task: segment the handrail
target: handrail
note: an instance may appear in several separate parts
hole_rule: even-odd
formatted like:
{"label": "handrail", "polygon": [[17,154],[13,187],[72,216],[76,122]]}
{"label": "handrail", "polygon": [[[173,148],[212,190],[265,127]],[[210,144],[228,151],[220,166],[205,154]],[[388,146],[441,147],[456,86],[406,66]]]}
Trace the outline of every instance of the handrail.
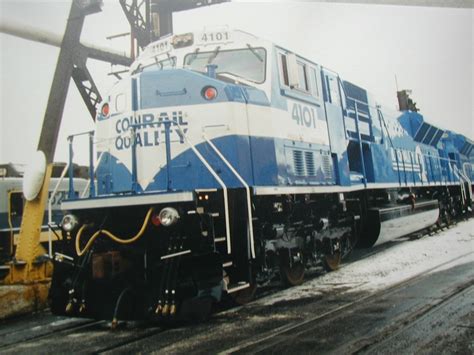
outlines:
{"label": "handrail", "polygon": [[51,229],[52,223],[52,202],[55,196],[56,195],[60,185],[64,178],[67,172],[69,167],[69,163],[67,163],[64,168],[61,174],[59,179],[56,184],[55,187],[48,200],[48,224],[50,227],[48,230],[48,249],[49,257],[52,257],[52,233],[53,233]]}
{"label": "handrail", "polygon": [[[99,156],[99,158],[95,161],[94,166],[94,170],[93,172],[95,176],[95,174],[105,152],[106,151],[102,151]],[[81,194],[81,198],[83,198],[85,197],[91,183],[91,180],[89,179]]]}
{"label": "handrail", "polygon": [[362,167],[362,172],[364,176],[364,181],[363,181],[365,189],[367,186],[367,176],[365,164],[365,161],[363,153],[362,140],[359,127],[358,102],[355,102],[355,116],[356,131],[359,145],[359,149],[360,159]]}
{"label": "handrail", "polygon": [[202,136],[211,147],[221,159],[225,163],[229,169],[237,178],[244,186],[246,190],[247,200],[247,205],[249,225],[250,243],[250,249],[252,258],[255,258],[254,236],[253,225],[252,207],[251,204],[250,190],[249,186],[228,161],[218,149],[212,142],[212,141],[208,139],[204,132]]}
{"label": "handrail", "polygon": [[227,187],[220,177],[218,176],[214,170],[206,160],[197,149],[193,143],[189,139],[182,129],[177,121],[166,121],[177,126],[181,136],[183,139],[193,151],[206,168],[211,174],[219,184],[222,188],[224,192],[224,204],[225,220],[227,240],[227,251],[229,255],[232,249],[231,242],[231,236],[229,215],[228,198],[228,194]]}
{"label": "handrail", "polygon": [[380,105],[377,105],[377,114],[379,115],[379,119],[382,121],[385,129],[392,149],[393,149],[396,160],[397,166],[398,177],[399,181],[399,185],[401,186],[401,178],[399,166],[398,155],[394,146],[386,123],[382,112],[380,108]]}
{"label": "handrail", "polygon": [[[169,127],[170,124],[176,125],[181,137],[191,149],[222,188],[223,190],[225,220],[227,240],[227,251],[229,255],[232,249],[231,242],[231,236],[229,212],[228,201],[228,195],[227,186],[197,149],[187,136],[177,121],[169,120],[161,122],[155,122],[151,123],[145,122],[134,124],[130,126],[132,133],[138,128],[145,126],[151,126],[158,125],[161,123],[166,124],[165,130],[166,138],[166,150],[167,166],[168,170],[171,160],[170,148]],[[132,175],[136,177],[137,173],[132,166]],[[132,161],[135,155],[133,151],[134,142],[132,145]],[[169,170],[168,172],[167,184],[169,188]],[[136,167],[136,160],[135,165]],[[253,232],[252,237],[253,239]]]}
{"label": "handrail", "polygon": [[[453,165],[454,169],[454,172],[459,175],[458,176],[461,187],[461,192],[465,194],[463,195],[466,195],[466,191],[465,190],[464,183],[467,183],[470,197],[472,202],[474,200],[472,190],[472,185],[471,181],[469,177],[465,172],[466,171],[461,171],[457,166],[458,165]],[[467,196],[466,196],[465,197],[465,200],[467,200]],[[464,166],[463,165],[463,170],[464,170]]]}
{"label": "handrail", "polygon": [[[354,122],[355,120],[357,138],[359,147],[360,161],[361,161],[364,187],[367,188],[367,175],[363,153],[362,139],[359,127],[359,110],[358,105],[360,104],[364,105],[368,107],[368,117],[371,123],[370,112],[368,102],[364,102],[354,98],[348,96],[342,81],[338,75],[337,78],[340,89],[341,87],[343,92],[346,103],[346,107],[345,108],[341,106],[343,110],[343,122],[345,133],[346,138],[347,136],[347,129],[345,125],[345,117],[344,110],[348,110],[347,104],[351,99],[354,103],[354,108],[349,110],[354,111],[355,115]],[[370,131],[370,135],[373,136],[371,124],[369,126]]]}

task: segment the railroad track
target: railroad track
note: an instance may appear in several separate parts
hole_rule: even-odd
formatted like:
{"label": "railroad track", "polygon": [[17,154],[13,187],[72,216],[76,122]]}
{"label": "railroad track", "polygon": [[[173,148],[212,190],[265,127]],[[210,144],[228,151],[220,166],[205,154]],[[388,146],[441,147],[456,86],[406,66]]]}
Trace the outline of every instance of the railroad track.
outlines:
{"label": "railroad track", "polygon": [[[373,300],[386,297],[402,289],[414,284],[428,274],[445,267],[454,262],[459,260],[459,256],[420,273],[406,280],[404,280],[382,291],[372,294],[366,295],[332,309],[326,312],[314,315],[302,321],[289,324],[283,326],[272,330],[264,334],[260,334],[255,337],[230,348],[223,350],[218,354],[239,353],[243,353],[250,352],[254,353],[265,352],[276,347],[283,342],[287,342],[290,335],[293,339],[303,332],[307,332],[324,320],[330,319],[348,309]],[[446,302],[460,293],[473,288],[474,282],[472,279],[459,289],[458,289],[427,309],[424,309],[413,316],[413,320],[408,322],[403,329],[408,328],[417,319],[441,304],[441,303]],[[369,349],[370,345],[366,345],[361,349],[353,349],[353,352]],[[473,251],[460,256],[463,257],[474,255]],[[392,332],[392,328],[386,332]],[[373,344],[377,343],[374,340]],[[389,339],[383,341],[391,340]]]}
{"label": "railroad track", "polygon": [[[253,313],[259,314],[261,308],[252,304],[247,307],[240,307],[224,310],[216,315],[207,323],[170,329],[143,323],[124,323],[115,331],[110,331],[110,324],[106,322],[65,318],[53,316],[46,312],[0,324],[0,353],[57,353],[70,352],[97,353],[150,351],[156,349],[174,349],[180,353],[180,342],[195,337],[218,333],[220,328],[229,325],[234,319],[236,314],[243,314],[241,321],[253,317]],[[219,348],[222,353],[233,352],[264,351],[280,344],[281,340],[302,332],[321,321],[330,319],[378,297],[385,297],[405,287],[414,284],[425,275],[447,266],[459,258],[459,256],[376,293],[364,294],[348,297],[341,297],[341,293],[336,288],[333,293],[322,298],[320,307],[310,318],[289,317],[278,320],[262,327],[256,336],[254,332],[246,336],[244,331],[240,340],[236,337],[237,344],[233,346],[223,346]],[[358,251],[340,268],[345,268],[390,248],[391,244],[379,246],[376,250]],[[263,300],[268,296],[274,294],[275,290],[265,290],[258,295],[259,300]],[[315,270],[307,280],[310,281],[321,275],[322,270]],[[220,345],[212,340],[208,351],[216,352],[213,344]],[[472,252],[460,257],[472,256]],[[205,348],[193,350],[207,351]]]}

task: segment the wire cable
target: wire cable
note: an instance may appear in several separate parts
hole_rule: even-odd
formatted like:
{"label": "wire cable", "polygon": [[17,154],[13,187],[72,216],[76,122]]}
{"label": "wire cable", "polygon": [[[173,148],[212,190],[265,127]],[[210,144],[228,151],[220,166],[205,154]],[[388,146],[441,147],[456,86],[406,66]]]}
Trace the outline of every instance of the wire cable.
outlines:
{"label": "wire cable", "polygon": [[146,215],[141,228],[136,235],[130,238],[125,239],[118,237],[112,233],[107,230],[99,229],[101,230],[96,231],[88,241],[85,246],[81,251],[80,244],[80,240],[83,232],[89,225],[84,224],[79,230],[76,237],[75,243],[75,247],[77,255],[81,256],[91,247],[94,242],[102,233],[114,241],[121,244],[129,244],[134,242],[138,240],[143,234],[147,226],[154,208],[151,206]]}

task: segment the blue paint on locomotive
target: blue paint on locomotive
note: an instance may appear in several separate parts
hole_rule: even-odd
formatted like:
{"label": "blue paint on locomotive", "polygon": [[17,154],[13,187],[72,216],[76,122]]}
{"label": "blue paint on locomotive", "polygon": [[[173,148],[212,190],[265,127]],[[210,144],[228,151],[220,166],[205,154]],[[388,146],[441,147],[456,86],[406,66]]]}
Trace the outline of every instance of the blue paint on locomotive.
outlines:
{"label": "blue paint on locomotive", "polygon": [[[226,136],[212,140],[215,145],[249,185],[253,186],[298,185],[330,185],[335,184],[335,173],[331,164],[329,147],[320,145],[294,142],[289,140],[255,137],[241,136]],[[146,188],[146,192],[157,191],[165,191],[167,187],[167,174],[166,169],[168,169],[171,190],[178,191],[203,188],[220,188],[218,183],[197,157],[192,150],[188,149],[173,159],[170,165],[162,168]],[[132,180],[132,173],[114,157],[108,153],[104,153],[101,164],[97,171],[98,185],[98,194],[125,193],[131,192]],[[195,147],[214,169],[227,187],[232,188],[242,187],[242,185],[210,147],[207,143],[201,143]],[[306,175],[302,174],[289,163],[293,158],[294,152],[298,152],[304,161],[310,154],[315,161],[312,171],[305,170]],[[251,150],[257,152],[250,159]],[[139,186],[138,193],[144,192]]]}
{"label": "blue paint on locomotive", "polygon": [[[269,106],[270,102],[263,91],[254,88],[241,85],[230,84],[221,80],[207,76],[201,73],[183,69],[161,70],[147,70],[139,74],[140,82],[140,101],[139,106],[141,109],[203,104],[213,104],[227,102],[244,102],[256,105]],[[208,86],[212,86],[217,89],[217,93],[225,93],[225,95],[219,95],[211,101],[205,99],[201,93],[202,89]]]}
{"label": "blue paint on locomotive", "polygon": [[[292,89],[284,85],[277,65],[273,65],[270,71],[271,89],[271,102],[263,90],[248,86],[231,83],[229,79],[219,76],[215,78],[185,69],[158,70],[148,69],[134,76],[132,82],[138,82],[137,110],[172,107],[185,109],[194,105],[235,102],[289,111],[289,100],[307,104],[319,112],[318,117],[326,121],[330,146],[323,146],[308,142],[300,142],[277,138],[240,135],[231,135],[213,139],[214,143],[230,163],[250,186],[289,186],[332,185],[349,186],[362,183],[416,185],[459,181],[459,177],[454,173],[453,163],[461,170],[467,162],[469,173],[473,179],[473,142],[461,135],[440,129],[426,122],[423,116],[416,112],[404,111],[386,121],[384,113],[365,89],[347,81],[342,81],[337,74],[325,68],[320,68],[322,95],[318,98]],[[167,176],[169,177],[171,190],[192,190],[200,188],[220,188],[217,182],[200,161],[192,150],[188,149],[173,159],[169,167],[163,167],[147,186],[145,192],[139,187],[137,193],[167,190]],[[132,174],[124,165],[111,155],[106,153],[97,171],[99,195],[131,192]],[[223,180],[228,187],[238,187],[242,185],[205,141],[196,147]],[[219,94],[213,101],[205,100],[201,94],[202,87],[214,86]],[[272,51],[273,63],[277,63],[279,52],[286,52],[282,48],[274,46]]]}

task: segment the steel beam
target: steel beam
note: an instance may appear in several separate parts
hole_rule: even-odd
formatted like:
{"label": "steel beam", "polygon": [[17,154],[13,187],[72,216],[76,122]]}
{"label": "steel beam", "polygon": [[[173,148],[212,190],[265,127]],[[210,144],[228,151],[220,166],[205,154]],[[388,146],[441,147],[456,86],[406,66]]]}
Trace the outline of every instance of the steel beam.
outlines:
{"label": "steel beam", "polygon": [[[63,36],[34,27],[23,24],[4,21],[6,22],[0,22],[0,32],[6,34],[33,41],[57,47],[60,47],[63,40]],[[128,66],[132,63],[132,59],[123,52],[115,51],[111,49],[99,47],[88,43],[80,43],[81,52],[87,53],[87,57],[93,59],[119,65]]]}
{"label": "steel beam", "polygon": [[47,105],[38,146],[38,150],[44,153],[47,165],[41,189],[36,198],[25,203],[18,245],[16,250],[14,262],[7,277],[6,282],[12,283],[25,282],[36,280],[44,280],[50,271],[49,263],[40,258],[45,253],[40,244],[40,235],[48,193],[48,188],[52,170],[55,150],[70,81],[83,27],[85,16],[97,10],[98,1],[73,0],[60,50]]}
{"label": "steel beam", "polygon": [[139,47],[143,48],[152,41],[151,36],[149,10],[149,0],[144,0],[139,4],[137,0],[133,0],[129,1],[125,0],[118,0],[130,25],[131,29],[132,37],[136,39]]}
{"label": "steel beam", "polygon": [[85,61],[79,63],[75,63],[72,73],[72,77],[81,96],[93,120],[95,120],[97,109],[99,105],[102,100],[102,98],[88,69]]}

